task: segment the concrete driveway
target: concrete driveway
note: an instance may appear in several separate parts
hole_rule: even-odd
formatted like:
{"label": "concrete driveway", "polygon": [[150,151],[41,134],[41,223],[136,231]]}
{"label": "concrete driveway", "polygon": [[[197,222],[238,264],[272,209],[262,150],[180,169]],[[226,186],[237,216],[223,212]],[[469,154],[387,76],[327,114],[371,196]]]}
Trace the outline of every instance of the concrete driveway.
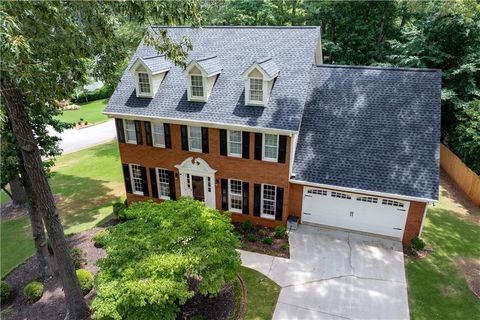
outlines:
{"label": "concrete driveway", "polygon": [[241,251],[242,264],[263,273],[282,287],[275,310],[273,319],[305,320],[310,319],[409,319],[407,291],[401,242],[347,232],[302,225],[296,230],[289,233],[290,259],[280,258],[249,252]]}

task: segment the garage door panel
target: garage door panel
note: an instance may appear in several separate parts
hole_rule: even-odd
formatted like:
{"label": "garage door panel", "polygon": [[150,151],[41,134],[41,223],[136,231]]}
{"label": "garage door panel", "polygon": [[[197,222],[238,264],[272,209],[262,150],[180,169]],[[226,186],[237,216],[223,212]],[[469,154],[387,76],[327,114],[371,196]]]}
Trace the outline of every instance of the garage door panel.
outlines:
{"label": "garage door panel", "polygon": [[302,221],[307,222],[360,231],[390,236],[398,238],[402,237],[409,205],[407,201],[400,201],[371,196],[366,196],[357,194],[340,192],[314,188],[305,188],[303,204],[303,208]]}

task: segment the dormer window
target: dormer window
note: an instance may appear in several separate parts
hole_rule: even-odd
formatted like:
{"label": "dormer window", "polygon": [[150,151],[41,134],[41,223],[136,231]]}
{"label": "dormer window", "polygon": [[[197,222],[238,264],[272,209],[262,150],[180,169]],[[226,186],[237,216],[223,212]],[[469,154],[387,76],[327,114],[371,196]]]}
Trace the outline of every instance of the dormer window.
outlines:
{"label": "dormer window", "polygon": [[187,65],[184,73],[187,78],[187,96],[189,101],[202,102],[207,102],[217,78],[221,71],[222,70],[219,59],[215,56],[211,56],[202,58],[194,59]]}
{"label": "dormer window", "polygon": [[153,98],[156,94],[166,74],[170,69],[170,62],[166,60],[164,56],[157,56],[141,58],[137,58],[130,68],[130,70],[134,75],[136,91],[136,96],[138,97]]}
{"label": "dormer window", "polygon": [[270,58],[264,58],[266,59],[259,60],[254,63],[242,74],[245,81],[245,105],[266,106],[269,100],[275,78],[279,75],[279,70],[274,61]]}

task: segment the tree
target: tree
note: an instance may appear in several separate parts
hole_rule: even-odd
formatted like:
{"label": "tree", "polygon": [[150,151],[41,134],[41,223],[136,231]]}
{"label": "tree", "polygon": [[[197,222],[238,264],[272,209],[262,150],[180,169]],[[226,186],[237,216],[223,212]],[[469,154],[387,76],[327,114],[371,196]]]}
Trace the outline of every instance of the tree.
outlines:
{"label": "tree", "polygon": [[232,281],[241,263],[237,249],[239,245],[238,237],[234,234],[229,215],[207,207],[204,203],[188,198],[183,198],[177,201],[168,201],[158,204],[151,202],[141,202],[132,204],[124,213],[128,220],[96,238],[107,250],[107,257],[99,262],[100,269],[96,282],[97,295],[92,303],[93,319],[175,319],[178,308],[194,295],[196,291],[203,295],[215,295],[224,284]]}
{"label": "tree", "polygon": [[[120,23],[133,17],[142,22],[150,21],[169,24],[190,21],[199,22],[198,10],[199,2],[191,0],[179,3],[167,1],[146,3],[132,2],[111,3],[95,2],[84,3],[78,2],[3,2],[0,9],[0,48],[3,56],[0,63],[2,105],[5,109],[8,126],[18,146],[17,153],[11,153],[16,160],[12,170],[23,173],[24,186],[30,184],[31,188],[26,188],[28,196],[32,201],[36,210],[42,217],[52,245],[55,259],[65,293],[67,308],[67,319],[82,319],[88,311],[75,273],[53,197],[42,160],[42,142],[49,141],[47,125],[55,125],[56,101],[72,96],[78,86],[82,86],[91,75],[110,83],[118,80],[117,66],[125,61],[126,55],[121,39],[116,32]],[[190,46],[187,38],[178,43],[172,41],[166,32],[159,34],[146,34],[145,41],[180,65],[185,64],[186,50]],[[91,71],[91,61],[95,61],[95,68]]]}

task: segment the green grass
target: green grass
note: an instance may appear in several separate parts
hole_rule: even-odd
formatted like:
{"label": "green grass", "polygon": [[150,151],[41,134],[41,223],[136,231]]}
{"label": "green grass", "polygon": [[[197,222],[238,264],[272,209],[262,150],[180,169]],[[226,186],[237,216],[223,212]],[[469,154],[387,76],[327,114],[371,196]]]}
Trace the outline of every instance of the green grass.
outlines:
{"label": "green grass", "polygon": [[407,259],[406,267],[409,289],[410,311],[411,319],[476,319],[480,313],[480,300],[469,290],[460,265],[463,259],[480,259],[480,226],[468,221],[459,212],[459,206],[454,204],[449,192],[442,188],[440,202],[435,206],[428,209],[427,217],[424,229],[423,237],[429,247],[434,250],[426,258],[417,260]]}
{"label": "green grass", "polygon": [[[57,206],[66,234],[78,232],[89,229],[106,220],[112,213],[111,204],[119,200],[124,191],[118,147],[117,142],[111,142],[59,157],[49,181],[54,194],[60,197]],[[1,276],[3,277],[15,267],[34,253],[33,242],[30,233],[30,225],[27,216],[23,218],[1,222]]]}
{"label": "green grass", "polygon": [[275,283],[260,273],[254,270],[245,267],[241,267],[239,273],[240,276],[243,280],[247,289],[247,308],[244,320],[264,320],[271,319],[273,314],[274,310],[280,291],[280,287]]}
{"label": "green grass", "polygon": [[108,99],[103,99],[85,103],[80,103],[80,110],[67,110],[58,118],[63,121],[69,123],[75,123],[79,122],[81,118],[89,123],[99,123],[107,121],[108,117],[102,114],[107,103],[108,103]]}

